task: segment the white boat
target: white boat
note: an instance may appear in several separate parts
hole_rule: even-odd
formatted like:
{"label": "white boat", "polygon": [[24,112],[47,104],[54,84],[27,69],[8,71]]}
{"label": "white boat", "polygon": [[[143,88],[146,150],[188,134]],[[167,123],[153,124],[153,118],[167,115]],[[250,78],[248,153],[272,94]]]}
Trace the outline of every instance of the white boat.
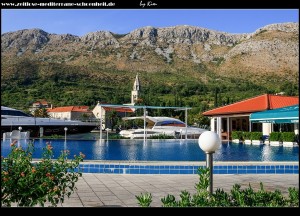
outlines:
{"label": "white boat", "polygon": [[[173,136],[178,139],[181,138],[185,138],[187,135],[187,138],[192,139],[197,139],[203,132],[207,131],[206,129],[194,127],[186,126],[187,125],[183,122],[175,118],[167,117],[155,117],[147,116],[145,117],[146,123],[146,130],[143,129],[145,128],[130,129],[126,130],[121,130],[119,134],[124,137],[132,139],[140,139],[144,138],[144,136],[148,138],[151,138],[151,136],[157,136],[162,135]],[[126,117],[122,119],[125,120],[129,120],[142,119],[143,121],[144,117],[142,116],[140,117]]]}
{"label": "white boat", "polygon": [[[97,126],[97,122],[86,122],[70,120],[64,120],[49,118],[34,117],[23,112],[19,110],[3,106],[1,106],[1,138],[3,133],[10,132],[21,129],[22,131],[26,131],[30,132],[30,136],[33,137],[47,136],[56,134],[57,135],[64,135],[65,133],[69,134],[86,133],[91,131]],[[67,128],[67,131],[64,129]]]}

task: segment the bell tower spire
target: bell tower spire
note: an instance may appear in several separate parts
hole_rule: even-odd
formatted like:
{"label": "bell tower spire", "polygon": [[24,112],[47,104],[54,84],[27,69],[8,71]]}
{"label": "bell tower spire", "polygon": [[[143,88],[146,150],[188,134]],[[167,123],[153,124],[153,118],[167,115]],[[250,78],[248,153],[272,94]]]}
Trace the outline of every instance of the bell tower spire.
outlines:
{"label": "bell tower spire", "polygon": [[136,100],[138,99],[140,88],[141,87],[140,84],[138,74],[137,74],[134,82],[133,89],[131,93],[131,104],[135,104]]}

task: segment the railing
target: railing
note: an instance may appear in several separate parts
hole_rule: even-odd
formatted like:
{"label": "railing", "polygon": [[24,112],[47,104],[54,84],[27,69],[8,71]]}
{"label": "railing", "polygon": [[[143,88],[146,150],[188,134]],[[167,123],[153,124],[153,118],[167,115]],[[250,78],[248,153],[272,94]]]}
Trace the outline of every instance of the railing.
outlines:
{"label": "railing", "polygon": [[[50,122],[54,120],[58,120],[66,122],[71,121],[75,121],[88,122],[99,123],[99,122],[96,118],[95,120],[91,119],[75,119],[71,120],[63,119],[49,118],[45,118],[37,117],[39,118],[39,122]],[[26,122],[30,123],[31,122],[36,122],[36,118],[34,117],[27,118],[21,117],[15,117],[12,119],[1,119],[1,121],[5,121],[6,120],[12,123],[16,122],[20,123],[21,122],[27,123]]]}
{"label": "railing", "polygon": [[14,131],[10,132],[3,133],[3,140],[8,139],[29,139],[30,135],[30,132],[26,131],[28,132],[21,132],[17,130],[12,130]]}

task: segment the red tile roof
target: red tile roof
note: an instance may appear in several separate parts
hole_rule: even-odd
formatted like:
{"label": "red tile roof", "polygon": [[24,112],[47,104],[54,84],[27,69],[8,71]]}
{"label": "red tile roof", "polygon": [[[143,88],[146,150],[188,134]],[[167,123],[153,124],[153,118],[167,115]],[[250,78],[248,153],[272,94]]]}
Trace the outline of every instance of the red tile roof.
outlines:
{"label": "red tile roof", "polygon": [[124,107],[104,107],[102,108],[106,111],[110,111],[115,110],[117,112],[130,112],[130,113],[134,112],[134,110],[130,108]]}
{"label": "red tile roof", "polygon": [[48,102],[44,99],[40,100],[38,100],[32,104],[39,104],[48,105]]}
{"label": "red tile roof", "polygon": [[228,105],[217,108],[204,112],[203,115],[210,116],[218,115],[237,114],[243,114],[273,109],[279,108],[287,106],[295,105],[299,104],[299,96],[289,96],[275,95],[266,94],[258,96],[248,99]]}
{"label": "red tile roof", "polygon": [[88,109],[89,107],[87,106],[68,106],[64,107],[57,107],[46,111],[49,112],[92,112]]}

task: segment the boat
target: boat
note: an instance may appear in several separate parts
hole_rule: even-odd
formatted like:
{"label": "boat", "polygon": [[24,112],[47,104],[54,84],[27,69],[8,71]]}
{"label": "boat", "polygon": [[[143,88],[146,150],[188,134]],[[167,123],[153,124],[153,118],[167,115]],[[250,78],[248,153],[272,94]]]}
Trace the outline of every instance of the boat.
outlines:
{"label": "boat", "polygon": [[1,106],[1,138],[3,135],[3,133],[11,132],[15,130],[20,130],[30,132],[30,137],[38,137],[56,135],[65,135],[65,133],[70,134],[86,133],[90,132],[97,127],[97,122],[86,122],[74,120],[63,120],[59,119],[47,118],[35,117],[25,113],[23,111],[3,106]]}
{"label": "boat", "polygon": [[[188,126],[183,122],[178,119],[169,117],[159,117],[145,116],[146,126],[146,130],[143,128],[136,128],[132,129],[120,130],[119,135],[126,138],[135,139],[141,139],[145,137],[150,138],[153,136],[158,136],[162,135],[171,136],[178,139],[184,138],[195,139],[199,138],[200,135],[207,130],[202,128]],[[121,119],[125,120],[145,119],[142,115],[141,117],[125,117]]]}

